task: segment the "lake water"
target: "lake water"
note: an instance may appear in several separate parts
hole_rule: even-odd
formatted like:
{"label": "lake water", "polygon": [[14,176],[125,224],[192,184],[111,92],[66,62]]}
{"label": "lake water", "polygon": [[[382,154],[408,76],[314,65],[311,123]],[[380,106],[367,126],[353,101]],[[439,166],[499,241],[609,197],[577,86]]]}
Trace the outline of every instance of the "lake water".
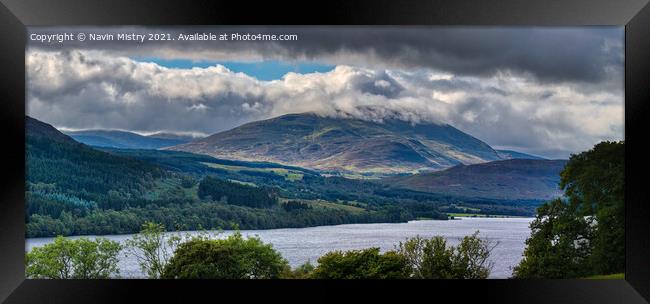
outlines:
{"label": "lake water", "polygon": [[[383,251],[394,249],[395,245],[409,237],[419,235],[423,237],[442,236],[448,239],[448,243],[455,245],[463,237],[479,230],[481,236],[498,242],[498,246],[492,252],[491,259],[494,263],[494,267],[491,273],[491,278],[507,278],[511,276],[513,267],[517,265],[521,259],[526,240],[530,234],[529,224],[533,218],[461,218],[456,220],[444,221],[427,220],[404,223],[354,224],[300,228],[257,230],[241,230],[244,236],[258,235],[265,243],[271,243],[288,261],[291,266],[295,267],[308,261],[315,263],[319,257],[330,251],[337,250],[349,250],[373,247],[378,247]],[[144,277],[135,258],[122,254],[119,265],[121,277],[130,278],[140,278]],[[54,238],[32,238],[26,240],[26,250],[52,242]],[[102,236],[115,241],[123,242],[133,235],[108,235]],[[222,237],[229,235],[233,231],[225,231],[217,236]],[[86,236],[91,238],[96,236]]]}

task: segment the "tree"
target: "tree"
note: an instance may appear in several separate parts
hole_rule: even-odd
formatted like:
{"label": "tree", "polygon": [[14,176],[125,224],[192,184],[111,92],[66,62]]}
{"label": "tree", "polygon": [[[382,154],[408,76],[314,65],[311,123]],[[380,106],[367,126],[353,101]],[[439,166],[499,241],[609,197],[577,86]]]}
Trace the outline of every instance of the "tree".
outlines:
{"label": "tree", "polygon": [[458,246],[447,246],[447,240],[440,236],[436,236],[430,239],[425,239],[418,236],[413,238],[407,239],[404,243],[400,242],[397,249],[399,253],[407,259],[409,266],[412,270],[411,277],[425,279],[484,279],[488,277],[493,266],[489,259],[492,250],[496,247],[498,243],[494,243],[486,239],[480,239],[478,230],[473,235],[464,237]]}
{"label": "tree", "polygon": [[625,268],[625,239],[624,235],[625,219],[624,196],[624,161],[625,151],[624,142],[610,142],[606,141],[595,145],[592,149],[570,157],[569,161],[561,173],[560,186],[564,191],[570,203],[577,206],[579,212],[578,216],[586,216],[593,217],[595,226],[593,237],[590,239],[592,250],[590,258],[594,274],[605,274],[623,272]]}
{"label": "tree", "polygon": [[73,240],[59,236],[55,238],[54,242],[40,247],[35,247],[26,256],[26,276],[30,278],[69,279],[105,279],[113,275],[119,274],[118,264],[118,255],[121,250],[121,245],[117,242],[102,238],[92,240],[84,238]]}
{"label": "tree", "polygon": [[574,278],[600,274],[606,274],[623,272],[625,267],[624,210],[624,142],[620,142],[601,142],[592,149],[570,157],[569,161],[561,173],[560,186],[565,191],[565,198],[554,200],[538,207],[536,219],[531,223],[531,236],[526,242],[527,246],[522,261],[513,271],[516,278]]}
{"label": "tree", "polygon": [[452,260],[452,264],[454,268],[455,278],[466,279],[487,279],[494,264],[488,260],[493,249],[499,244],[486,239],[481,239],[477,230],[473,235],[464,237],[461,241],[460,244],[452,249],[455,253]]}
{"label": "tree", "polygon": [[518,266],[513,269],[514,277],[519,278],[573,278],[585,276],[589,273],[588,258],[590,251],[589,239],[591,238],[592,230],[588,219],[578,215],[577,206],[565,202],[560,199],[557,199],[540,206],[536,217],[530,225],[531,231],[531,237],[526,240],[527,247],[524,252],[524,257]]}
{"label": "tree", "polygon": [[237,232],[224,239],[215,240],[203,239],[193,239],[179,245],[173,256],[165,267],[161,278],[190,279],[263,279],[278,278],[289,270],[288,262],[278,253],[274,250],[270,244],[264,244],[258,237],[251,237],[244,239],[241,233]]}
{"label": "tree", "polygon": [[180,236],[165,236],[165,225],[147,222],[142,225],[140,233],[135,235],[130,239],[126,241],[128,253],[135,256],[143,272],[147,274],[149,278],[154,279],[160,278],[173,250],[181,240]]}
{"label": "tree", "polygon": [[406,258],[398,253],[391,251],[381,254],[378,248],[369,248],[362,250],[354,250],[345,252],[339,251],[330,252],[326,254],[318,259],[318,265],[312,273],[311,278],[320,279],[396,279],[407,278],[410,272]]}

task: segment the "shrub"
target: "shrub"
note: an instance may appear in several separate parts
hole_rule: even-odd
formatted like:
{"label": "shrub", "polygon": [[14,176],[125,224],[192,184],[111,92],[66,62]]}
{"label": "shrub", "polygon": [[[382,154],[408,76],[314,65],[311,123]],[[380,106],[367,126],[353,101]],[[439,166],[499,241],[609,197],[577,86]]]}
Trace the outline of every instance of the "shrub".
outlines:
{"label": "shrub", "polygon": [[402,255],[392,251],[380,254],[379,248],[368,248],[370,249],[348,251],[346,252],[338,251],[330,252],[326,254],[318,259],[319,264],[314,270],[310,277],[317,279],[396,279],[407,278],[410,272],[407,261]]}
{"label": "shrub", "polygon": [[278,278],[289,270],[288,262],[278,253],[274,250],[270,244],[264,244],[258,237],[251,237],[244,239],[239,231],[223,240],[194,239],[180,244],[173,256],[165,267],[161,278],[190,279],[261,279]]}
{"label": "shrub", "polygon": [[412,272],[411,278],[434,279],[484,279],[488,277],[493,266],[489,259],[491,252],[498,244],[485,239],[480,239],[478,230],[473,235],[464,237],[458,246],[448,246],[446,241],[442,236],[437,236],[430,239],[426,239],[419,237],[408,239],[403,243],[399,242],[398,253],[405,257]]}
{"label": "shrub", "polygon": [[100,238],[93,240],[82,238],[74,240],[59,236],[55,238],[54,242],[40,247],[35,247],[26,256],[26,277],[38,279],[44,278],[51,279],[105,279],[113,275],[119,274],[118,264],[118,255],[122,247],[119,243],[108,239]]}

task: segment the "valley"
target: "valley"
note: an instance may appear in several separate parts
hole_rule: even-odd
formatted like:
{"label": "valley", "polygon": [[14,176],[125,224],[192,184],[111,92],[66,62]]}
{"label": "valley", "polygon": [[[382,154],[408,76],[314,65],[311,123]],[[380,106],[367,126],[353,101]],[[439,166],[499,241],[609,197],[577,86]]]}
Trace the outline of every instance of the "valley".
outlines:
{"label": "valley", "polygon": [[[445,220],[454,215],[532,216],[540,203],[559,194],[557,184],[564,162],[539,159],[501,159],[505,152],[498,152],[484,143],[449,126],[417,126],[395,121],[382,124],[352,120],[340,122],[305,114],[278,118],[276,127],[273,120],[259,123],[268,126],[260,130],[254,124],[241,130],[231,131],[168,147],[156,146],[190,139],[147,137],[133,133],[96,131],[65,135],[46,123],[27,117],[27,236],[44,237],[57,235],[118,234],[137,232],[143,221],[162,222],[168,230],[228,229],[235,226],[244,229],[264,229],[358,223],[392,223],[420,219]],[[216,157],[206,150],[194,149],[214,142],[222,142],[219,150],[231,157]],[[255,142],[260,138],[275,138],[284,143],[282,148],[269,143],[261,145]],[[311,151],[303,145],[317,138],[322,152]],[[253,153],[233,160],[233,154]],[[274,134],[257,134],[265,130]],[[510,151],[508,155],[523,156]]]}

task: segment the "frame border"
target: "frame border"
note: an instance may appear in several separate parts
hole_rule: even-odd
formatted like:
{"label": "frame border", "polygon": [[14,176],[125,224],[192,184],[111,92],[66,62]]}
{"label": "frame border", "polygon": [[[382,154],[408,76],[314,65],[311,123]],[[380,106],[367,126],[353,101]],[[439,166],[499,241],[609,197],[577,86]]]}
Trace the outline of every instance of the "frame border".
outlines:
{"label": "frame border", "polygon": [[[403,1],[377,0],[349,1],[339,0],[316,4],[306,2],[300,3],[197,1],[191,4],[168,0],[130,2],[126,1],[76,0],[52,1],[22,0],[1,0],[0,11],[0,88],[6,98],[1,102],[0,121],[4,130],[6,163],[0,194],[0,302],[7,297],[7,303],[56,302],[109,302],[134,300],[145,294],[167,300],[188,300],[193,295],[221,290],[231,292],[237,290],[256,290],[258,296],[287,297],[287,291],[307,289],[320,300],[340,300],[342,291],[351,292],[346,298],[368,300],[373,297],[385,299],[396,295],[404,300],[408,294],[433,296],[454,291],[473,291],[460,293],[461,300],[544,303],[647,303],[650,293],[650,196],[647,179],[650,163],[642,148],[645,141],[643,130],[647,125],[645,115],[650,109],[650,36],[650,6],[646,0],[609,1],[605,0],[525,1],[512,0],[490,1]],[[237,24],[260,25],[268,24],[289,25],[431,25],[554,26],[609,25],[625,26],[625,40],[626,210],[626,279],[609,281],[585,280],[514,280],[410,282],[366,281],[326,282],[284,281],[262,282],[224,281],[72,280],[24,280],[24,142],[25,84],[24,51],[26,44],[26,26],[83,25],[136,25],[176,25]]]}

